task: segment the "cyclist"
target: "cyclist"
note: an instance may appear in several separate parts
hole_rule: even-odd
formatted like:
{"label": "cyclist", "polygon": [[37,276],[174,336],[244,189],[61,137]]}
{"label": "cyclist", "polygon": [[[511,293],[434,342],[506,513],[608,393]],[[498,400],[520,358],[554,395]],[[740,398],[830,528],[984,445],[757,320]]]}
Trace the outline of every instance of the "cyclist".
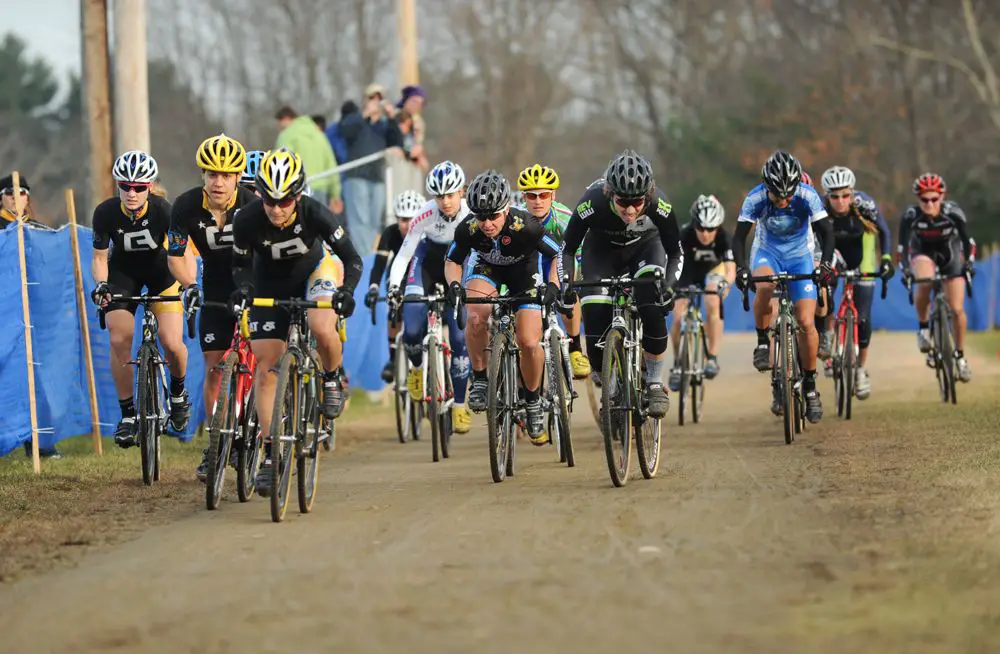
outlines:
{"label": "cyclist", "polygon": [[[426,176],[426,190],[433,199],[421,207],[392,263],[388,283],[389,295],[398,303],[401,283],[406,276],[405,294],[419,296],[433,290],[435,284],[447,285],[445,273],[445,258],[450,244],[454,242],[457,227],[469,215],[469,208],[464,198],[466,176],[461,166],[447,160],[436,165]],[[449,331],[449,341],[452,353],[451,371],[454,393],[454,403],[452,409],[452,424],[455,433],[467,433],[471,427],[471,415],[465,405],[470,365],[464,332],[459,328],[453,311],[447,310],[445,316]],[[428,305],[424,303],[405,303],[402,308],[403,324],[403,339],[411,365],[407,380],[407,387],[413,400],[423,399],[422,376],[422,343],[426,333],[428,321]]]}
{"label": "cyclist", "polygon": [[[590,280],[630,274],[636,278],[659,271],[664,272],[664,288],[658,289],[643,285],[636,287],[635,296],[643,326],[644,372],[644,392],[650,417],[662,418],[669,408],[669,397],[662,383],[666,364],[667,330],[664,312],[670,310],[683,262],[676,216],[664,193],[655,183],[650,162],[629,148],[616,156],[609,164],[604,178],[591,184],[579,201],[568,224],[562,247],[564,256],[569,256],[583,243],[581,269],[583,280]],[[598,344],[610,325],[612,312],[609,297],[599,288],[592,294],[582,298],[584,329],[593,378],[599,383],[602,358]],[[563,293],[563,304],[575,303],[577,294],[568,290]]]}
{"label": "cyclist", "polygon": [[[364,301],[366,307],[371,308],[377,300],[380,285],[389,260],[395,257],[409,231],[411,220],[416,217],[426,203],[426,199],[418,191],[408,190],[397,195],[394,202],[394,212],[398,221],[385,228],[380,237],[371,273],[369,288]],[[402,324],[398,322],[394,325],[391,321],[388,327],[389,359],[381,374],[382,379],[387,383],[392,382],[394,377],[394,362],[396,350],[395,339]]]}
{"label": "cyclist", "polygon": [[[343,224],[321,202],[303,195],[305,173],[300,155],[283,148],[269,152],[261,162],[256,183],[263,201],[251,203],[237,214],[233,228],[233,276],[236,288],[231,300],[234,307],[246,305],[252,296],[281,299],[334,300],[335,310],[315,309],[309,311],[308,320],[324,370],[322,412],[329,420],[338,417],[344,405],[344,374],[342,368],[342,345],[337,328],[338,314],[347,318],[354,310],[353,292],[362,274],[362,261],[349,238]],[[255,377],[255,396],[260,428],[266,435],[270,427],[276,383],[275,365],[285,349],[289,325],[289,313],[277,307],[252,307],[251,312],[251,346],[257,361]],[[336,272],[332,257],[324,248],[324,242],[344,261],[344,282],[338,287],[335,282]],[[269,486],[269,462],[265,460],[257,477],[259,490]]]}
{"label": "cyclist", "polygon": [[[959,380],[965,382],[971,381],[972,371],[964,355],[964,345],[967,319],[964,307],[965,275],[974,276],[975,243],[969,234],[966,215],[954,201],[946,200],[947,186],[938,174],[926,173],[916,179],[912,189],[920,204],[907,207],[900,222],[899,253],[905,285],[915,278],[928,278],[934,275],[936,267],[940,274],[954,277],[943,282],[944,293],[954,314],[955,354]],[[922,353],[928,353],[932,349],[929,320],[931,289],[929,285],[919,285],[915,293],[915,305],[919,324],[917,336],[918,346]]]}
{"label": "cyclist", "polygon": [[245,167],[240,176],[239,181],[239,185],[258,196],[255,180],[260,164],[267,152],[260,150],[246,151],[246,162]]}
{"label": "cyclist", "polygon": [[[246,164],[246,152],[241,143],[223,134],[203,140],[197,150],[195,159],[204,183],[179,195],[173,205],[170,222],[168,253],[168,262],[171,273],[181,286],[184,311],[189,314],[199,310],[199,338],[205,362],[204,398],[206,414],[206,424],[210,424],[219,386],[221,372],[218,367],[234,333],[235,318],[232,312],[215,307],[201,308],[203,300],[225,303],[235,289],[232,278],[232,228],[234,215],[243,207],[257,199],[254,194],[238,186],[238,179]],[[203,261],[202,282],[198,283],[196,267],[192,265],[189,241],[195,246]],[[207,472],[207,448],[205,458],[197,469],[197,477],[203,481]]]}
{"label": "cyclist", "polygon": [[[708,359],[705,364],[704,372],[707,379],[714,379],[720,371],[716,353],[724,330],[721,315],[721,305],[728,288],[735,279],[735,265],[730,236],[722,226],[725,216],[724,207],[714,195],[699,195],[690,210],[691,222],[681,229],[680,238],[684,261],[679,284],[682,288],[693,285],[708,290],[721,292],[724,296],[710,295],[704,297],[706,313]],[[681,374],[678,358],[681,324],[688,307],[688,298],[678,298],[675,302],[670,336],[673,343],[674,366],[670,372],[669,387],[673,392],[679,390]]]}
{"label": "cyclist", "polygon": [[[546,232],[557,243],[561,243],[572,212],[569,208],[555,200],[556,192],[561,184],[558,175],[551,167],[534,164],[520,172],[517,183],[518,190],[522,195],[524,206],[535,218],[541,221]],[[580,340],[581,312],[579,301],[572,306],[572,312],[565,322],[569,341],[569,357],[573,376],[578,379],[585,379],[591,373],[591,366],[586,354],[582,352]],[[542,266],[544,270],[548,270],[552,262],[543,256]]]}
{"label": "cyclist", "polygon": [[[179,295],[179,285],[170,272],[165,247],[170,222],[171,206],[165,199],[150,194],[150,188],[158,175],[157,163],[149,154],[137,150],[123,153],[114,162],[112,173],[119,189],[118,196],[107,199],[95,208],[93,216],[93,251],[92,270],[96,284],[90,298],[105,312],[111,345],[111,371],[122,415],[114,433],[115,442],[122,448],[134,447],[137,428],[133,393],[134,375],[130,366],[134,330],[134,315],[138,304],[110,300],[112,294],[132,296],[140,294],[145,287],[151,295],[174,296]],[[183,337],[183,313],[180,301],[153,304],[153,309],[159,320],[159,337],[170,373],[169,423],[175,432],[182,432],[187,428],[191,413],[191,406],[184,386],[188,354]]]}
{"label": "cyclist", "polygon": [[[491,169],[475,177],[469,185],[467,195],[469,210],[473,213],[456,228],[454,241],[448,250],[445,268],[451,302],[456,305],[469,294],[475,297],[496,296],[501,286],[506,285],[510,295],[521,295],[545,284],[540,303],[526,303],[516,307],[516,333],[527,418],[528,435],[533,444],[541,446],[548,442],[540,396],[540,388],[544,367],[544,355],[541,345],[542,336],[541,305],[553,303],[558,297],[558,280],[561,274],[561,259],[558,246],[546,233],[541,223],[525,210],[510,207],[511,187],[503,174]],[[491,313],[490,305],[468,305],[467,341],[472,362],[472,381],[469,391],[469,408],[477,412],[485,410],[487,405],[488,325]],[[463,266],[471,253],[476,259],[463,287]],[[544,255],[551,261],[549,271],[542,270],[541,259]]]}
{"label": "cyclist", "polygon": [[[737,265],[736,284],[741,290],[751,288],[745,258],[745,241],[752,225],[757,225],[751,256],[752,274],[756,276],[779,273],[802,274],[815,273],[821,285],[828,286],[834,279],[832,226],[818,193],[812,187],[801,183],[802,171],[800,163],[791,154],[778,150],[769,157],[762,168],[762,183],[752,189],[744,201],[734,235],[734,253]],[[818,337],[814,322],[816,306],[816,284],[811,280],[789,282],[788,287],[798,324],[799,354],[802,367],[807,419],[814,424],[823,418],[820,395],[816,388],[816,368]],[[771,318],[774,284],[762,283],[755,286],[754,314],[757,334],[757,345],[753,353],[753,366],[763,373],[771,368],[771,358],[768,328]],[[819,267],[814,269],[811,238],[813,229],[823,244]],[[777,407],[772,402],[772,413]]]}
{"label": "cyclist", "polygon": [[[855,189],[856,177],[851,169],[841,166],[835,166],[826,170],[820,179],[825,195],[824,204],[832,223],[836,254],[841,259],[845,270],[876,271],[876,247],[881,251],[881,260],[877,270],[886,279],[893,277],[890,230],[874,199],[866,193]],[[875,287],[875,280],[860,280],[854,284],[854,299],[858,314],[858,336],[859,360],[855,375],[855,393],[859,400],[867,399],[871,392],[869,376],[865,368],[872,331],[871,310]],[[819,357],[828,359],[828,366],[833,366],[829,359],[833,338],[826,316],[836,315],[832,293],[828,299],[826,315],[817,318],[816,324],[820,336]]]}

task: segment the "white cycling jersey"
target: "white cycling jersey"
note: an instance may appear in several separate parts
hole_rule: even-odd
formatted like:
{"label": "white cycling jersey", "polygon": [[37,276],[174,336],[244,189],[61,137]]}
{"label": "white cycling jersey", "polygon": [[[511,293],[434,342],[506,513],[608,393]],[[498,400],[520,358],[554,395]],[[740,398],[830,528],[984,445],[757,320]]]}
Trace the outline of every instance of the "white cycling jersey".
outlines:
{"label": "white cycling jersey", "polygon": [[450,219],[442,215],[435,200],[428,201],[421,209],[420,213],[411,220],[409,230],[392,262],[389,275],[388,286],[399,288],[406,274],[411,259],[421,240],[426,239],[430,242],[445,247],[449,246],[454,240],[455,229],[470,213],[467,203],[462,198],[458,214]]}

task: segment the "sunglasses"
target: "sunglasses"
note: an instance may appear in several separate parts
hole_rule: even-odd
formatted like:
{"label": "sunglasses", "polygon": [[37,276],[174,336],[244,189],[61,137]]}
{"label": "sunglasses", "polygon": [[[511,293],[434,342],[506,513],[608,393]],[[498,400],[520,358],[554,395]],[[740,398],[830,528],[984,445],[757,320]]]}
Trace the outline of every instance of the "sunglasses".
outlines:
{"label": "sunglasses", "polygon": [[277,206],[281,208],[286,208],[294,204],[297,199],[293,196],[286,196],[285,198],[278,200],[272,198],[266,195],[262,195],[262,200],[265,205],[273,207]]}
{"label": "sunglasses", "polygon": [[941,196],[935,196],[933,197],[920,197],[919,200],[921,204],[933,205],[941,201]]}
{"label": "sunglasses", "polygon": [[501,212],[485,215],[475,215],[476,220],[480,222],[487,222],[497,220],[505,215]]}
{"label": "sunglasses", "polygon": [[[0,195],[4,195],[13,196],[14,194],[12,188],[4,188],[0,191]],[[20,190],[20,194],[22,197],[26,197],[30,195],[29,191],[22,187]]]}
{"label": "sunglasses", "polygon": [[545,190],[547,191],[524,191],[523,195],[525,199],[536,200],[549,200],[552,196],[552,191]]}
{"label": "sunglasses", "polygon": [[827,197],[832,200],[842,200],[851,199],[853,193],[841,193],[839,194],[831,194]]}
{"label": "sunglasses", "polygon": [[695,230],[703,233],[716,231],[717,228],[708,228],[701,225],[695,225]]}
{"label": "sunglasses", "polygon": [[118,187],[121,191],[126,192],[133,191],[137,193],[141,193],[150,189],[151,184],[132,184],[124,182],[118,182]]}
{"label": "sunglasses", "polygon": [[626,198],[615,195],[614,198],[614,203],[619,206],[624,208],[631,207],[640,207],[645,201],[645,197]]}

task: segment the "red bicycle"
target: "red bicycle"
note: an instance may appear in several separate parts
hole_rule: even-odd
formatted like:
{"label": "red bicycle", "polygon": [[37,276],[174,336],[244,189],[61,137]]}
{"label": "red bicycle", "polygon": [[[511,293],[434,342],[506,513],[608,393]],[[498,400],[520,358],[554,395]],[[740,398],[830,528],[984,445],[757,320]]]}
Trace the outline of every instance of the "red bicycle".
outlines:
{"label": "red bicycle", "polygon": [[[881,278],[880,273],[863,273],[856,271],[840,271],[837,277],[844,280],[844,288],[834,323],[834,343],[832,351],[831,362],[837,402],[838,416],[850,420],[852,413],[852,402],[855,390],[855,372],[859,355],[859,345],[858,328],[859,316],[854,300],[854,283],[859,280]],[[885,300],[887,293],[886,278],[882,278],[881,298]]]}
{"label": "red bicycle", "polygon": [[[237,490],[240,503],[248,501],[254,492],[256,475],[263,450],[263,436],[258,428],[253,389],[254,370],[256,362],[250,346],[249,310],[244,308],[235,328],[232,343],[219,365],[221,372],[220,385],[208,434],[209,438],[208,463],[206,482],[206,506],[211,511],[218,507],[224,485],[226,469],[234,452],[237,458],[233,463],[237,473]],[[226,303],[204,302],[204,306],[232,311],[232,307]]]}

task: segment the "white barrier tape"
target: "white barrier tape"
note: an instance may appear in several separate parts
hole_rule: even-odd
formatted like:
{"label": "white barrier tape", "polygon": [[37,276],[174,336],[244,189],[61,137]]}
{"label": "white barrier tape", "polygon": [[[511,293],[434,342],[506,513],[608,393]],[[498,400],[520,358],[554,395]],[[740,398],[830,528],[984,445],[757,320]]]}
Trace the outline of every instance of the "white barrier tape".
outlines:
{"label": "white barrier tape", "polygon": [[309,183],[335,175],[385,158],[388,151],[388,149],[336,166],[337,167],[306,177]]}

